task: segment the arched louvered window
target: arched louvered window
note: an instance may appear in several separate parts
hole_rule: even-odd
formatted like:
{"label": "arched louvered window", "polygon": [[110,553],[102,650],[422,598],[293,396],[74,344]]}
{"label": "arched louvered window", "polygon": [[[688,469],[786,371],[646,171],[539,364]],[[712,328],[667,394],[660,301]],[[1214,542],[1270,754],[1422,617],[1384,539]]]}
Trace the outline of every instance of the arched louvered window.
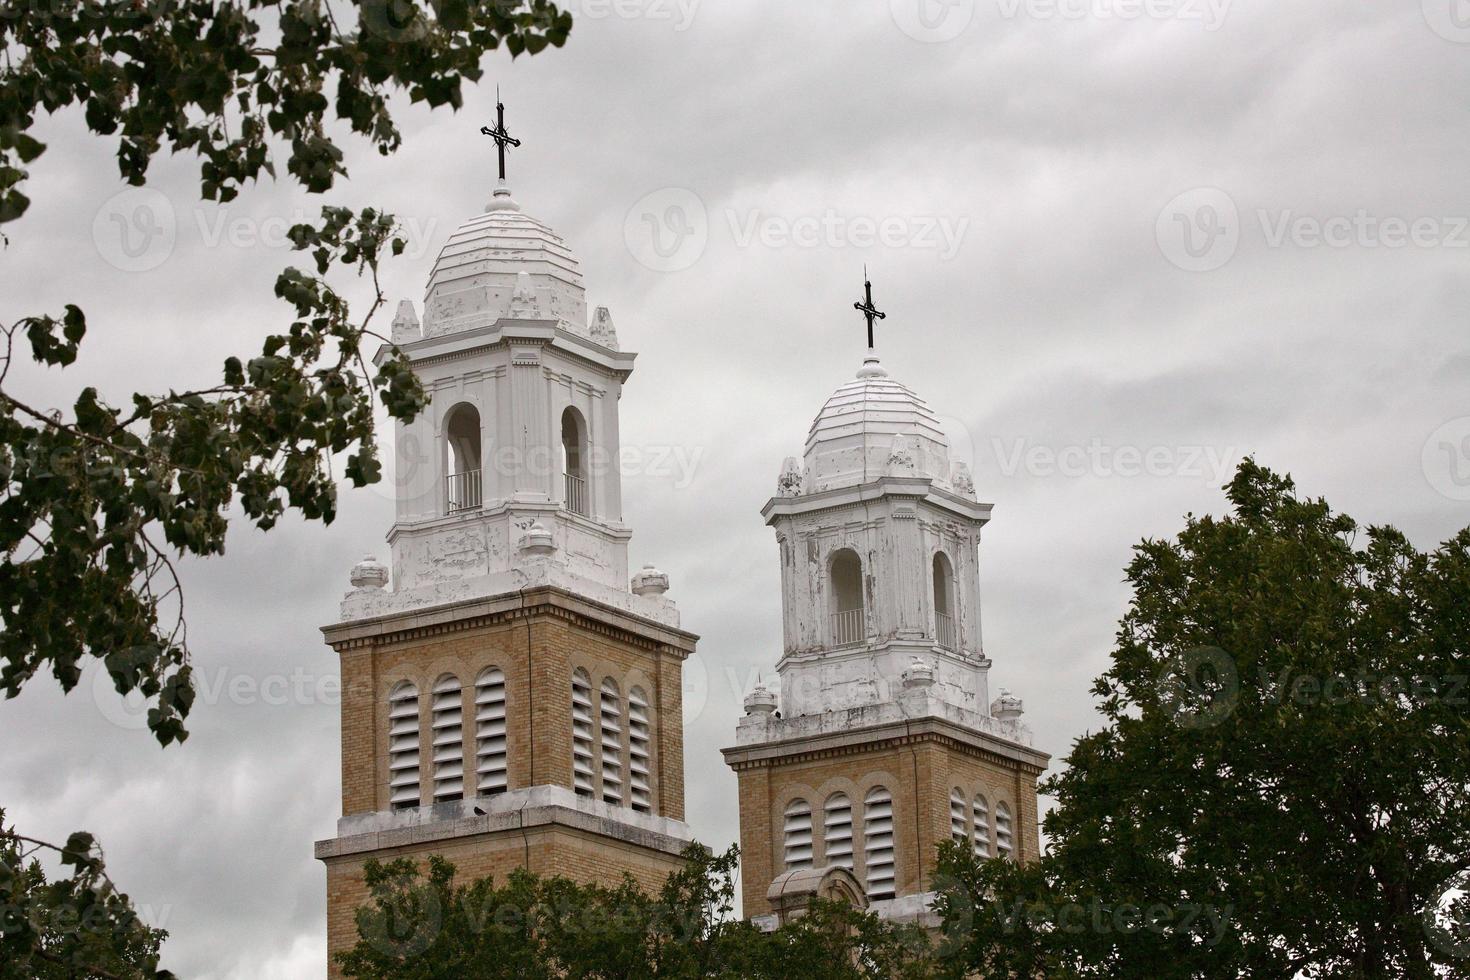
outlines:
{"label": "arched louvered window", "polygon": [[435,803],[462,800],[464,793],[464,780],[462,688],[458,678],[446,674],[436,682],[433,692],[431,734],[433,761],[433,799]]}
{"label": "arched louvered window", "polygon": [[420,782],[419,713],[418,693],[414,684],[405,681],[397,685],[390,694],[388,719],[389,729],[389,783],[390,805],[392,810],[420,806]]}
{"label": "arched louvered window", "polygon": [[976,794],[973,803],[973,851],[975,856],[983,859],[991,857],[991,848],[989,814],[986,798],[983,794]]}
{"label": "arched louvered window", "polygon": [[629,759],[630,801],[632,809],[639,812],[651,812],[650,772],[650,712],[646,694],[641,687],[633,686],[629,692]]}
{"label": "arched louvered window", "polygon": [[475,689],[476,757],[476,790],[478,795],[492,795],[508,789],[507,751],[506,692],[504,673],[497,668],[488,668],[479,675]]}
{"label": "arched louvered window", "polygon": [[813,841],[812,812],[809,802],[803,799],[798,799],[791,802],[786,806],[784,824],[784,869],[788,871],[811,867],[813,860]]}
{"label": "arched louvered window", "polygon": [[892,798],[886,787],[878,786],[869,790],[864,800],[863,829],[866,887],[869,900],[891,899],[895,895],[894,832]]}
{"label": "arched louvered window", "polygon": [[956,788],[952,790],[950,801],[951,831],[953,841],[964,842],[966,838],[966,817],[967,803],[965,794],[961,789]]}
{"label": "arched louvered window", "polygon": [[998,802],[995,808],[996,836],[996,844],[997,856],[1003,858],[1013,858],[1012,823],[1011,814],[1008,806],[1003,802]]}
{"label": "arched louvered window", "polygon": [[600,718],[600,737],[602,752],[602,797],[604,802],[620,806],[624,801],[623,782],[622,735],[622,708],[618,685],[610,678],[606,678],[601,687]]}
{"label": "arched louvered window", "polygon": [[828,797],[824,806],[824,864],[829,867],[853,868],[853,837],[852,808],[850,798],[844,793],[836,793]]}
{"label": "arched louvered window", "polygon": [[575,792],[579,795],[594,796],[592,690],[589,676],[579,668],[573,673],[571,686],[573,733],[573,780]]}

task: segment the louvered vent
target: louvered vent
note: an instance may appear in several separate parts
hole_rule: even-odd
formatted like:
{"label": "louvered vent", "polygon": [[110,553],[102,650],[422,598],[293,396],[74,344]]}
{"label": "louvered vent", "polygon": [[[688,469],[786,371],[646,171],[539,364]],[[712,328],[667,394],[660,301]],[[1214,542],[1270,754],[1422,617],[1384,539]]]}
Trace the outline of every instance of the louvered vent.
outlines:
{"label": "louvered vent", "polygon": [[432,708],[433,798],[435,803],[462,800],[464,793],[464,781],[462,688],[458,679],[450,674],[437,680],[434,688]]}
{"label": "louvered vent", "polygon": [[574,790],[578,795],[594,796],[592,700],[592,692],[590,682],[585,672],[578,670],[573,673],[572,684],[573,745],[573,772]]}
{"label": "louvered vent", "polygon": [[829,797],[824,806],[824,862],[826,866],[844,868],[849,870],[853,869],[853,833],[851,800],[844,794],[838,793]]}
{"label": "louvered vent", "polygon": [[631,806],[636,812],[651,812],[650,770],[650,733],[649,708],[646,695],[641,688],[634,686],[629,693],[629,757]]}
{"label": "louvered vent", "polygon": [[812,865],[813,851],[812,814],[810,804],[804,798],[790,802],[785,810],[784,831],[784,869],[789,870],[807,868]]}
{"label": "louvered vent", "polygon": [[476,749],[476,788],[479,795],[492,795],[506,791],[508,787],[506,701],[505,674],[497,668],[490,668],[481,673],[476,682],[475,695]]}
{"label": "louvered vent", "polygon": [[863,831],[867,891],[869,900],[880,900],[894,897],[895,889],[893,810],[891,795],[885,787],[876,787],[868,792],[864,802]]}
{"label": "louvered vent", "polygon": [[417,689],[413,684],[405,682],[395,688],[389,698],[389,781],[390,803],[393,810],[418,806],[420,802],[419,706]]}
{"label": "louvered vent", "polygon": [[602,798],[604,802],[615,805],[622,805],[624,801],[623,785],[622,734],[622,707],[618,687],[609,677],[602,683],[600,711],[602,760]]}

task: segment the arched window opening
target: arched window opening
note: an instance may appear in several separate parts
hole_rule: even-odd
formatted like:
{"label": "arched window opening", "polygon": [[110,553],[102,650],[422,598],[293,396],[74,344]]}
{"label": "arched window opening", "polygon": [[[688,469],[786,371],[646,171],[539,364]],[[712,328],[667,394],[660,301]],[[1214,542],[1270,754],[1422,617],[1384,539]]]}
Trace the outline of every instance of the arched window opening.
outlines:
{"label": "arched window opening", "polygon": [[635,686],[629,690],[629,755],[630,799],[632,809],[639,812],[651,812],[650,772],[650,713],[646,695],[642,688]]}
{"label": "arched window opening", "polygon": [[462,403],[453,407],[448,414],[445,430],[447,457],[447,511],[451,513],[478,508],[482,505],[481,424],[478,410],[472,404]]}
{"label": "arched window opening", "polygon": [[992,857],[991,846],[989,816],[987,801],[983,794],[977,794],[973,802],[973,851],[975,856],[983,859]]}
{"label": "arched window opening", "polygon": [[420,805],[419,748],[419,710],[417,689],[412,683],[402,682],[395,687],[389,696],[389,791],[391,808],[396,810]]}
{"label": "arched window opening", "polygon": [[431,734],[433,761],[433,799],[435,803],[461,800],[464,792],[464,769],[462,719],[462,689],[459,680],[451,675],[445,675],[436,682],[433,692]]}
{"label": "arched window opening", "polygon": [[863,830],[866,888],[869,901],[893,898],[895,893],[894,835],[892,798],[886,787],[878,786],[869,791],[864,799]]}
{"label": "arched window opening", "polygon": [[831,575],[832,629],[834,645],[840,646],[860,643],[864,639],[863,586],[862,562],[852,549],[842,549],[835,553],[831,561]]}
{"label": "arched window opening", "polygon": [[853,834],[851,801],[846,794],[836,793],[828,797],[824,807],[824,864],[829,867],[841,867],[851,871],[853,867]]}
{"label": "arched window opening", "polygon": [[995,811],[996,833],[996,848],[998,857],[1010,859],[1014,858],[1012,835],[1012,823],[1010,810],[1006,803],[1001,802],[996,805]]}
{"label": "arched window opening", "polygon": [[574,791],[581,796],[594,796],[592,693],[590,679],[585,672],[579,669],[573,673],[572,682],[573,753],[573,775]]}
{"label": "arched window opening", "polygon": [[586,424],[577,408],[569,407],[564,410],[561,420],[562,457],[565,485],[565,506],[571,512],[585,516],[590,515],[589,504],[587,469],[587,445]]}
{"label": "arched window opening", "polygon": [[622,716],[621,701],[618,686],[610,677],[602,683],[600,710],[602,761],[602,797],[604,802],[615,805],[623,804]]}
{"label": "arched window opening", "polygon": [[481,673],[476,682],[476,789],[478,795],[491,795],[507,791],[508,786],[506,703],[505,674],[497,668],[489,668]]}
{"label": "arched window opening", "polygon": [[933,596],[935,616],[935,640],[937,645],[943,649],[954,651],[958,649],[955,619],[955,603],[953,571],[948,557],[943,552],[936,552],[933,561]]}
{"label": "arched window opening", "polygon": [[957,842],[963,842],[966,838],[966,797],[962,789],[956,788],[951,792],[950,805],[951,827],[952,839]]}
{"label": "arched window opening", "polygon": [[784,867],[787,871],[811,867],[813,860],[813,840],[812,813],[810,804],[804,798],[790,801],[785,810],[784,833]]}

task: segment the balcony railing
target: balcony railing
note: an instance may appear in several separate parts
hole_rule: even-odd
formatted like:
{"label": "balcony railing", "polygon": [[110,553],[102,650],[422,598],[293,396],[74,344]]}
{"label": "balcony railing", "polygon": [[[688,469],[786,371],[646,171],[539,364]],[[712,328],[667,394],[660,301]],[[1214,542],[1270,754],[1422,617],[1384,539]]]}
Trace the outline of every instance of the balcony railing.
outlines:
{"label": "balcony railing", "polygon": [[858,608],[838,612],[831,614],[832,628],[834,645],[840,646],[860,643],[864,639],[863,622],[863,608]]}
{"label": "balcony railing", "polygon": [[957,650],[955,625],[953,620],[948,614],[936,612],[935,618],[936,622],[936,643],[940,648],[952,651]]}
{"label": "balcony railing", "polygon": [[482,493],[481,470],[477,469],[449,475],[447,479],[447,513],[453,513],[482,507]]}
{"label": "balcony railing", "polygon": [[568,472],[565,476],[565,506],[569,511],[584,516],[588,516],[587,497],[587,486],[585,480]]}

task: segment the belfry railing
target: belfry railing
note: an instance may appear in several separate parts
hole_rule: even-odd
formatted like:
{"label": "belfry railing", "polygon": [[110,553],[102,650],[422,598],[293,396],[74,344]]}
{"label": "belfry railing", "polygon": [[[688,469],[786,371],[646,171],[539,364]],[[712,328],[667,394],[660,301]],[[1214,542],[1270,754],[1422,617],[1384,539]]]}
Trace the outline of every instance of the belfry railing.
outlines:
{"label": "belfry railing", "polygon": [[569,511],[584,516],[588,516],[586,480],[567,472],[565,476],[565,491],[566,507]]}
{"label": "belfry railing", "polygon": [[481,470],[475,469],[449,475],[447,479],[447,512],[452,513],[479,508],[482,504],[482,493]]}
{"label": "belfry railing", "polygon": [[948,614],[936,612],[935,616],[936,624],[936,644],[943,649],[953,651],[957,649],[956,642],[956,631],[954,621]]}
{"label": "belfry railing", "polygon": [[834,645],[840,646],[858,644],[864,639],[863,628],[863,608],[859,608],[841,611],[831,614],[831,621]]}

